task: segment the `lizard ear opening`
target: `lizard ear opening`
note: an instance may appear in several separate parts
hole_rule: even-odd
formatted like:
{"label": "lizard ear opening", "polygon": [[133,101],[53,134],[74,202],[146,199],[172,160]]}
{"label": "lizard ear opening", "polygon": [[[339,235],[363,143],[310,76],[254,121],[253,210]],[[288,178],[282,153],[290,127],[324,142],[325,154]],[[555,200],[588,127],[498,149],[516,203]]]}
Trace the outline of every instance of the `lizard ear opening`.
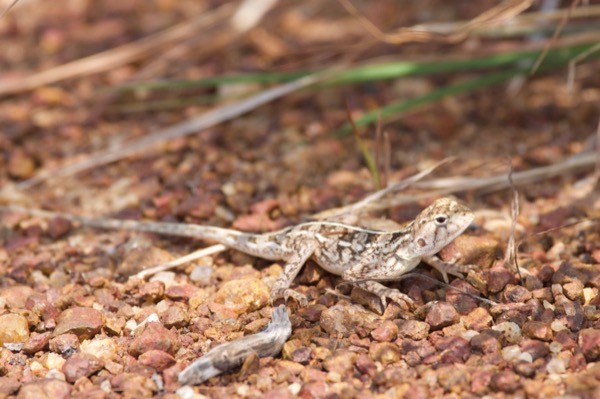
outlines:
{"label": "lizard ear opening", "polygon": [[426,246],[427,245],[426,241],[422,238],[419,238],[416,242],[418,246],[422,248]]}

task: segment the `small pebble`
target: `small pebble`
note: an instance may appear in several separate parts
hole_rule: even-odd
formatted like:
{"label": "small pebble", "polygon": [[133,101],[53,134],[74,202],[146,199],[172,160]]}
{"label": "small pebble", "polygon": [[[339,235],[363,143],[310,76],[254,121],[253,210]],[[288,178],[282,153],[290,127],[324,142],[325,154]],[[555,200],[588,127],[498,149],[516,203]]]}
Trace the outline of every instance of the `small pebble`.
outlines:
{"label": "small pebble", "polygon": [[74,307],[65,310],[60,314],[57,320],[57,324],[53,334],[55,336],[67,333],[72,333],[76,335],[81,339],[88,339],[92,337],[100,331],[104,323],[103,315],[98,311],[92,308],[80,307]]}
{"label": "small pebble", "polygon": [[502,356],[506,361],[510,362],[516,359],[520,356],[522,352],[519,346],[517,345],[510,345],[512,346],[507,346],[501,349]]}
{"label": "small pebble", "polygon": [[102,369],[104,364],[101,360],[94,356],[89,354],[77,353],[67,359],[63,366],[63,372],[65,375],[67,381],[73,383],[82,377],[88,377]]}
{"label": "small pebble", "polygon": [[557,357],[553,357],[547,364],[546,367],[546,371],[550,374],[556,374],[561,375],[565,373],[566,371],[566,367],[565,362],[561,359]]}
{"label": "small pebble", "polygon": [[12,313],[7,313],[9,314],[0,315],[0,346],[9,343],[24,343],[29,337],[29,329],[27,320],[23,315]]}
{"label": "small pebble", "polygon": [[522,336],[521,327],[520,329],[519,325],[513,322],[502,322],[492,327],[493,330],[502,332],[505,339],[510,343],[517,343],[521,340]]}
{"label": "small pebble", "polygon": [[376,328],[371,332],[371,336],[377,341],[382,342],[390,342],[397,338],[396,337],[398,333],[398,327],[393,321],[389,320],[384,320],[381,325]]}
{"label": "small pebble", "polygon": [[440,329],[450,325],[454,324],[459,321],[459,315],[455,308],[451,304],[444,302],[439,302],[432,305],[427,313],[425,321],[431,326],[432,330]]}
{"label": "small pebble", "polygon": [[210,266],[205,266],[201,265],[195,267],[190,274],[191,281],[198,283],[205,284],[209,282],[211,278],[214,269]]}

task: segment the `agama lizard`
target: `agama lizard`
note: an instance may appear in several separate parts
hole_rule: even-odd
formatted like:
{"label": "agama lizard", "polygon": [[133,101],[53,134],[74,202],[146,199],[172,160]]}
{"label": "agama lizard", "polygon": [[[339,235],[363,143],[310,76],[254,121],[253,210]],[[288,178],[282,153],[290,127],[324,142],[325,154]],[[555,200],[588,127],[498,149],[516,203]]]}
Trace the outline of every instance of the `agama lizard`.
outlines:
{"label": "agama lizard", "polygon": [[362,289],[377,295],[385,308],[388,298],[396,302],[412,304],[412,299],[398,290],[386,287],[378,282],[396,280],[416,267],[422,260],[439,270],[447,282],[447,273],[453,273],[451,264],[443,262],[434,255],[450,243],[470,225],[474,217],[468,208],[449,198],[437,199],[411,222],[396,231],[378,231],[330,221],[307,222],[269,233],[255,234],[242,232],[231,229],[200,225],[107,219],[90,219],[69,214],[18,207],[0,207],[0,211],[13,211],[43,217],[59,217],[78,222],[86,226],[110,229],[123,229],[194,238],[217,242],[250,255],[271,260],[282,260],[286,262],[282,273],[272,287],[271,300],[292,297],[304,305],[307,301],[305,296],[288,288],[306,261],[311,258],[325,270]]}

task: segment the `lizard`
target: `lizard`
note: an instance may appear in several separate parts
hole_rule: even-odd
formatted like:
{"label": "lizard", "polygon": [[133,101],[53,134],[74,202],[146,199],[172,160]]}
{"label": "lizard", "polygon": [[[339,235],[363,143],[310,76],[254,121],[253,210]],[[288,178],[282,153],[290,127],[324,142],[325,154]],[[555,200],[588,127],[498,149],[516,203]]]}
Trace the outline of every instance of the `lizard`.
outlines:
{"label": "lizard", "polygon": [[441,273],[447,283],[449,274],[455,274],[452,263],[445,263],[435,255],[462,233],[472,223],[474,216],[469,208],[450,198],[440,198],[423,210],[415,219],[399,229],[391,231],[373,230],[333,221],[309,221],[275,231],[259,234],[242,232],[237,230],[205,225],[110,219],[94,219],[69,214],[15,206],[0,206],[0,211],[18,212],[45,218],[59,217],[91,227],[110,229],[120,229],[187,237],[216,242],[235,250],[268,260],[281,260],[285,262],[282,274],[276,280],[271,291],[271,302],[282,297],[287,301],[291,297],[303,305],[308,303],[306,296],[289,288],[306,261],[312,258],[320,267],[357,287],[376,295],[385,309],[388,299],[401,304],[405,302],[410,306],[414,302],[409,296],[396,289],[386,287],[379,282],[397,280],[413,269],[423,260]]}

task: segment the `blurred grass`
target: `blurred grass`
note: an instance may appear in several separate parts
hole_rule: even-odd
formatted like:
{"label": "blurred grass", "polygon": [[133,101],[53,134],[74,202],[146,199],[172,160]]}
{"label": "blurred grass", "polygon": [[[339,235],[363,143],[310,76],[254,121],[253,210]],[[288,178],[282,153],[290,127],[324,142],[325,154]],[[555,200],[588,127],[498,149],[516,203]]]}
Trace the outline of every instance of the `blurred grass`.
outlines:
{"label": "blurred grass", "polygon": [[[382,62],[350,68],[339,73],[336,77],[313,87],[317,90],[333,86],[360,84],[366,82],[372,82],[408,78],[415,76],[433,76],[452,73],[478,73],[476,77],[437,89],[418,97],[396,101],[370,111],[354,121],[358,128],[375,122],[379,116],[385,119],[436,101],[447,96],[453,96],[478,90],[501,83],[519,75],[528,74],[530,67],[541,54],[540,50],[534,51],[508,51],[504,53],[470,59],[459,59],[438,60],[427,62]],[[258,73],[218,76],[197,80],[177,80],[128,84],[114,89],[120,91],[143,90],[154,92],[177,91],[184,89],[205,88],[215,88],[222,85],[235,84],[268,84],[292,81],[318,71],[295,71],[282,73]],[[182,107],[193,104],[209,104],[216,101],[235,99],[235,97],[224,98],[214,94],[185,98],[130,104],[121,104],[117,107],[123,112],[138,112],[154,109]],[[593,48],[598,42],[592,42],[565,47],[549,49],[537,73],[541,73],[565,67],[577,56]],[[351,130],[351,124],[347,123],[333,133],[338,136],[347,135]],[[595,50],[578,65],[600,58],[600,52]]]}

